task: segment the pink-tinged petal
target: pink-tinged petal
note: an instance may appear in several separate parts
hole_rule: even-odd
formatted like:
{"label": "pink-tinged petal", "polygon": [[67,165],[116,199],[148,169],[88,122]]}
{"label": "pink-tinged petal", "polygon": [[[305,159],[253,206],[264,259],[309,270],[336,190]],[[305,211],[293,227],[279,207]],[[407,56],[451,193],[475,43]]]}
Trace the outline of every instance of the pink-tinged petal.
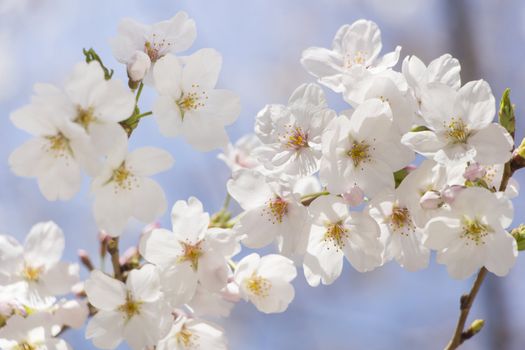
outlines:
{"label": "pink-tinged petal", "polygon": [[469,136],[468,143],[475,148],[476,152],[474,159],[481,164],[485,165],[502,164],[506,163],[512,157],[512,149],[514,145],[514,142],[511,136],[500,124],[493,123]]}
{"label": "pink-tinged petal", "polygon": [[90,303],[97,308],[105,311],[109,311],[117,309],[121,305],[125,303],[127,292],[126,286],[120,281],[110,277],[99,270],[94,270],[88,279],[85,283],[85,290]]}

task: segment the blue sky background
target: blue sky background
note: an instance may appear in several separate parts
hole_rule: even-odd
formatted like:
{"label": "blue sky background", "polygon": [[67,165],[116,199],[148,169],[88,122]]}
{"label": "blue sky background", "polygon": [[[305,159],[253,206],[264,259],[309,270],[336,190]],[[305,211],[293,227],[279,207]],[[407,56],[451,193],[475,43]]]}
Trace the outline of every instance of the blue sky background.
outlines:
{"label": "blue sky background", "polygon": [[[107,39],[115,35],[118,22],[123,16],[150,23],[169,18],[180,10],[185,10],[197,21],[198,37],[190,52],[205,47],[215,48],[223,54],[223,68],[219,85],[241,95],[242,115],[227,131],[234,141],[252,130],[255,115],[266,103],[284,103],[296,86],[314,80],[300,67],[301,51],[310,46],[330,46],[334,34],[341,25],[363,18],[375,20],[382,29],[384,51],[390,51],[398,44],[403,46],[402,55],[415,54],[427,62],[447,52],[459,57],[464,46],[456,40],[470,31],[469,41],[474,53],[475,79],[484,78],[490,83],[497,99],[506,86],[512,89],[512,100],[517,104],[518,138],[522,139],[525,124],[522,117],[525,75],[525,3],[518,0],[494,1],[463,1],[469,20],[454,28],[449,23],[459,11],[454,6],[455,1],[382,0],[288,0],[194,0],[160,1],[116,0],[112,1],[28,0],[0,0],[0,232],[10,234],[22,240],[34,222],[52,219],[66,232],[66,259],[75,261],[77,249],[83,248],[95,254],[97,250],[96,229],[92,215],[87,178],[81,192],[72,201],[48,203],[39,193],[36,181],[14,176],[7,167],[8,155],[29,136],[9,123],[9,112],[29,102],[34,82],[61,83],[75,63],[83,59],[81,48],[94,47],[119,78],[125,78],[125,69],[112,58]],[[471,280],[456,281],[449,278],[444,267],[432,263],[428,269],[417,273],[406,272],[393,263],[367,274],[356,273],[347,265],[341,278],[331,286],[314,288],[307,287],[301,274],[296,282],[297,295],[286,314],[263,315],[244,302],[238,304],[229,319],[220,321],[226,330],[232,349],[331,349],[442,349],[450,336],[457,320],[459,295],[470,287]],[[193,195],[201,199],[211,213],[222,206],[229,170],[216,158],[217,152],[198,153],[179,139],[161,137],[154,122],[145,118],[131,140],[132,147],[154,145],[169,150],[177,160],[174,168],[156,177],[166,191],[170,204]],[[525,333],[521,330],[525,322],[525,260],[520,256],[516,265],[507,278],[489,277],[471,314],[474,318],[486,318],[487,324],[482,333],[466,343],[463,349],[525,349]],[[83,331],[69,331],[66,336],[75,349],[94,349],[90,343],[83,340]],[[123,239],[125,246],[135,244],[141,225],[131,224]],[[524,199],[515,200],[515,225],[525,221]],[[348,108],[336,95],[329,94],[330,106],[338,111]],[[150,108],[154,93],[145,91],[142,103],[144,111]],[[519,173],[517,179],[525,187],[525,176]],[[160,222],[165,226],[169,225],[167,213]]]}

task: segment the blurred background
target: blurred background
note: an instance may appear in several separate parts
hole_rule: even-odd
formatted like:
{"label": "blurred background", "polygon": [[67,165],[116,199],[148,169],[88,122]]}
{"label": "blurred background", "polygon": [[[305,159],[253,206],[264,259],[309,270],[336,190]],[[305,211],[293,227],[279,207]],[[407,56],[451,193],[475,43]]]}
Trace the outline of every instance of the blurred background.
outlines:
{"label": "blurred background", "polygon": [[[34,82],[61,83],[76,62],[83,60],[82,48],[94,47],[108,66],[114,68],[118,77],[125,79],[125,69],[112,58],[108,39],[115,35],[119,20],[127,16],[148,24],[169,18],[183,9],[197,22],[198,37],[190,52],[205,47],[214,47],[222,53],[224,61],[219,85],[241,95],[242,115],[228,131],[232,141],[252,131],[256,112],[268,103],[285,103],[293,90],[302,83],[314,81],[299,64],[302,50],[310,46],[330,47],[333,36],[341,25],[363,18],[377,21],[382,31],[384,53],[399,45],[403,46],[402,55],[415,54],[426,63],[447,52],[461,60],[463,82],[483,78],[489,81],[497,100],[505,87],[510,87],[518,118],[517,139],[522,140],[525,124],[525,2],[518,0],[483,1],[431,0],[333,0],[329,1],[307,0],[214,0],[140,1],[136,0],[90,1],[53,0],[0,0],[0,231],[22,240],[34,222],[55,220],[66,232],[66,260],[75,261],[77,249],[85,248],[96,257],[98,245],[87,178],[81,192],[70,202],[47,202],[40,193],[35,180],[15,177],[6,165],[9,154],[30,136],[10,124],[9,112],[29,102]],[[307,287],[301,272],[296,282],[296,298],[284,314],[262,315],[250,304],[239,302],[229,319],[217,321],[224,327],[232,349],[298,349],[442,349],[452,334],[459,311],[459,296],[470,288],[472,280],[456,281],[449,278],[444,267],[432,262],[428,269],[417,273],[406,272],[393,263],[366,274],[359,274],[346,265],[342,277],[331,286]],[[198,153],[180,140],[161,137],[153,120],[145,117],[131,139],[132,148],[150,144],[169,150],[177,160],[174,168],[156,177],[166,191],[170,204],[193,195],[201,199],[208,211],[215,212],[222,206],[229,169],[216,158],[218,152]],[[506,278],[488,277],[471,313],[471,317],[486,319],[485,330],[464,345],[463,349],[525,349],[525,258],[520,256],[515,267]],[[77,349],[94,349],[81,330],[67,332],[65,338]],[[123,238],[123,249],[136,243],[141,227],[138,223],[132,223]],[[516,214],[513,227],[525,221],[525,200],[521,197],[515,201]],[[330,106],[338,111],[348,108],[338,96],[329,93]],[[155,94],[145,90],[141,104],[147,111]],[[163,226],[169,226],[168,212],[160,221]],[[516,178],[525,186],[525,173],[519,173]]]}

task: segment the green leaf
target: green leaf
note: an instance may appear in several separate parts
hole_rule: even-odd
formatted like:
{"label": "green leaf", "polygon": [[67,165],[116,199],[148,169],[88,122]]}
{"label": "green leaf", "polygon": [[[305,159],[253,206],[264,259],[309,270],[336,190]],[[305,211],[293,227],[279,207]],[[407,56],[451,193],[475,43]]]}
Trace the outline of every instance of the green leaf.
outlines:
{"label": "green leaf", "polygon": [[406,177],[409,173],[409,169],[405,167],[393,173],[394,178],[395,182],[395,188],[397,188]]}
{"label": "green leaf", "polygon": [[429,129],[425,126],[421,125],[419,126],[415,126],[409,131],[414,132],[428,131],[431,129]]}
{"label": "green leaf", "polygon": [[515,105],[512,104],[510,100],[510,90],[508,87],[503,93],[500,103],[499,114],[499,122],[512,136],[514,139],[515,127],[515,112],[514,114]]}

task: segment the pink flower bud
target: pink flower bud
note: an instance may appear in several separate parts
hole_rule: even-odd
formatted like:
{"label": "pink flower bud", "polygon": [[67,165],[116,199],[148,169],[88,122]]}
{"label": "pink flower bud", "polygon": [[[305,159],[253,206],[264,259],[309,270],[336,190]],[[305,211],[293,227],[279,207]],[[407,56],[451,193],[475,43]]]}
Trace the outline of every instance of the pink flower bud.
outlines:
{"label": "pink flower bud", "polygon": [[138,251],[137,247],[130,247],[121,255],[119,261],[121,265],[123,265],[127,263],[138,255]]}
{"label": "pink flower bud", "polygon": [[441,196],[442,198],[445,203],[450,204],[454,201],[458,194],[466,188],[464,186],[456,185],[446,187],[443,191],[442,189]]}
{"label": "pink flower bud", "polygon": [[465,170],[463,177],[467,180],[472,181],[476,181],[485,176],[487,172],[486,169],[477,163],[471,163]]}
{"label": "pink flower bud", "polygon": [[364,193],[358,186],[354,186],[348,191],[342,194],[342,197],[345,202],[351,206],[357,206],[361,204],[363,202],[364,198]]}
{"label": "pink flower bud", "polygon": [[424,194],[420,199],[420,206],[424,209],[436,209],[441,205],[443,201],[440,194],[438,192],[434,191],[431,190],[424,193]]}
{"label": "pink flower bud", "polygon": [[131,60],[127,65],[128,76],[132,81],[137,82],[142,80],[150,68],[151,66],[151,61],[148,55],[142,51],[136,51],[133,56]]}

